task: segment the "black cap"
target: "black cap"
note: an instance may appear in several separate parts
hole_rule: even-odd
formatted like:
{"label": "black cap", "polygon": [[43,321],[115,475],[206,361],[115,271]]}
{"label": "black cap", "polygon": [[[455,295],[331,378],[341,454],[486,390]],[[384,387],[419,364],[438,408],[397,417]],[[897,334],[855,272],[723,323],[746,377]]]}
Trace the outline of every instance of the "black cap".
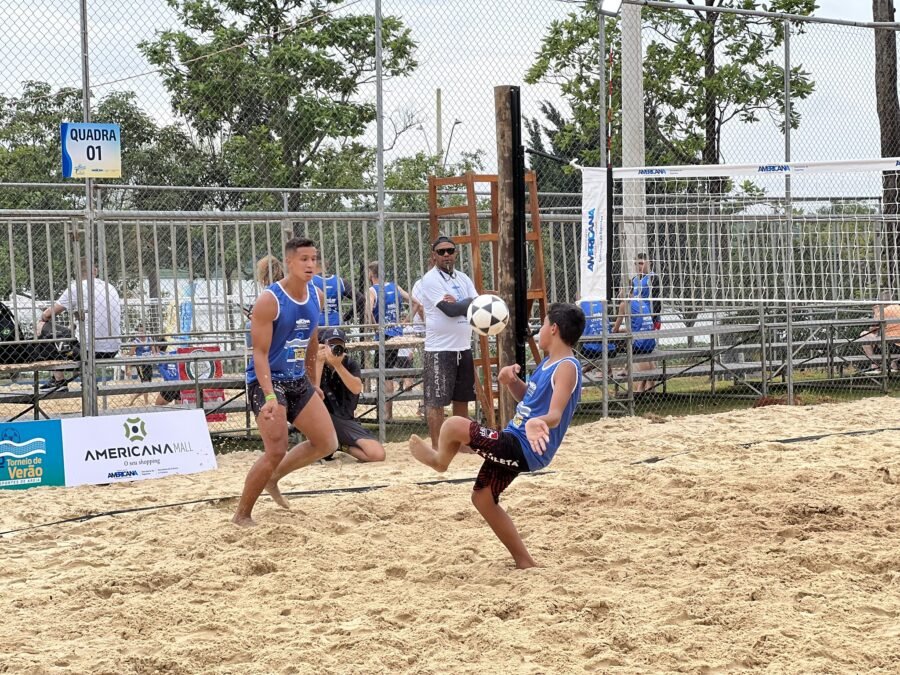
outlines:
{"label": "black cap", "polygon": [[320,342],[325,343],[330,340],[337,339],[341,340],[342,342],[346,342],[346,334],[342,329],[335,327],[324,327],[319,330],[318,338]]}
{"label": "black cap", "polygon": [[455,246],[455,242],[451,238],[444,235],[439,235],[432,244],[432,250],[435,250],[439,244],[443,243],[447,243],[451,244]]}

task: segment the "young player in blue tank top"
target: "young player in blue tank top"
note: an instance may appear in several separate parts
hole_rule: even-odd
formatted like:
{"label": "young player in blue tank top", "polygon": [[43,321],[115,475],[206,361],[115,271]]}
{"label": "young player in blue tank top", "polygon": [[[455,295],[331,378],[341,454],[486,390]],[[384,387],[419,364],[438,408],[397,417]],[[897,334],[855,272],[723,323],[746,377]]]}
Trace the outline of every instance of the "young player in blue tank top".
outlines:
{"label": "young player in blue tank top", "polygon": [[523,569],[536,566],[513,522],[499,504],[500,494],[509,486],[519,473],[538,470],[548,465],[559,448],[580,398],[581,386],[581,367],[572,350],[585,328],[585,315],[578,306],[554,302],[550,307],[540,331],[538,343],[546,357],[538,364],[527,385],[517,375],[520,369],[518,365],[506,366],[498,373],[498,382],[506,386],[519,403],[514,417],[503,431],[487,428],[465,417],[451,417],[442,424],[437,450],[414,434],[410,439],[410,450],[415,458],[439,472],[445,472],[462,445],[467,445],[485,460],[475,481],[472,502],[513,557],[517,568]]}
{"label": "young player in blue tank top", "polygon": [[[284,261],[285,277],[267,288],[254,303],[251,319],[251,339],[253,354],[247,370],[247,395],[255,415],[264,446],[264,453],[249,471],[233,522],[241,526],[254,525],[250,512],[264,488],[280,507],[289,508],[277,485],[281,477],[335,451],[339,444],[317,382],[309,379],[316,376],[315,363],[318,351],[317,326],[323,299],[311,281],[317,262],[317,251],[312,240],[296,237],[286,242]],[[300,430],[307,439],[287,452],[289,423]]]}

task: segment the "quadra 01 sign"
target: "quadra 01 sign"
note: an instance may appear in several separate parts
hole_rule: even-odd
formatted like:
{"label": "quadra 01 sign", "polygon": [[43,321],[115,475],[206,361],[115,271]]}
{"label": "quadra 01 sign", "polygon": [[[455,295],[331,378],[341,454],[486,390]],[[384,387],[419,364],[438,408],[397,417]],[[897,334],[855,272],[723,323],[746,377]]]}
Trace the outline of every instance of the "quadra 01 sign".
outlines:
{"label": "quadra 01 sign", "polygon": [[62,161],[63,178],[121,178],[121,134],[119,124],[70,123],[61,123]]}

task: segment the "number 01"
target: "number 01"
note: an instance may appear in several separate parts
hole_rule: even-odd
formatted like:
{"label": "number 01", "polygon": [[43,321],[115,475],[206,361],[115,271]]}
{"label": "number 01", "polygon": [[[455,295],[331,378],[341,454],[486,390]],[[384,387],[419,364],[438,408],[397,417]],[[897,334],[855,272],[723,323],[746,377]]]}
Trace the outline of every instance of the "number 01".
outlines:
{"label": "number 01", "polygon": [[98,146],[87,146],[86,151],[86,155],[88,160],[92,161],[97,160],[102,160],[101,146],[97,145]]}

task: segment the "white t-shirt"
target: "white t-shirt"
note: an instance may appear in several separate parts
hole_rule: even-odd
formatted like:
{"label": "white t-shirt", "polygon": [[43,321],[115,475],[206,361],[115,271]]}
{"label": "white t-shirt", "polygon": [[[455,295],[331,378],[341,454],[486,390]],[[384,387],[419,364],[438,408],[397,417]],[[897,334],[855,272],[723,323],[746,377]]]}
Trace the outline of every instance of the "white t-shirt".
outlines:
{"label": "white t-shirt", "polygon": [[[93,320],[85,324],[89,345],[93,339],[94,353],[107,353],[118,352],[121,344],[121,299],[115,288],[99,278],[94,278],[94,301],[92,305],[88,294],[87,280],[82,280],[82,291],[88,317],[93,312]],[[71,312],[77,309],[77,282],[73,281],[56,302]]]}
{"label": "white t-shirt", "polygon": [[[421,305],[423,302],[421,296],[421,287],[422,279],[418,279],[414,284],[410,293],[411,298],[412,298]],[[424,330],[424,317],[422,314],[422,310],[411,317],[412,325],[418,329]]]}
{"label": "white t-shirt", "polygon": [[457,317],[449,317],[436,306],[448,294],[455,297],[457,301],[475,297],[477,292],[471,279],[461,271],[455,269],[453,275],[448,275],[438,268],[434,267],[423,276],[419,283],[419,294],[418,299],[424,307],[425,315],[425,352],[456,351],[464,351],[471,348],[471,336],[472,330],[465,315]]}

